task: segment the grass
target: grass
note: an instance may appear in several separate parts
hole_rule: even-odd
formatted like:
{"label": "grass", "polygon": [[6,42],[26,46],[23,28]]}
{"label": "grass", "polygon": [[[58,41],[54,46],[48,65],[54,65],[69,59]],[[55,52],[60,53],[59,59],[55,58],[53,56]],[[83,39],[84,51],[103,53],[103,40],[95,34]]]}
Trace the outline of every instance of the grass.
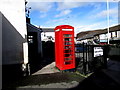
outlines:
{"label": "grass", "polygon": [[85,78],[89,77],[91,74],[94,74],[92,73],[90,73],[86,75],[82,74],[77,71],[76,70],[76,74],[77,74]]}

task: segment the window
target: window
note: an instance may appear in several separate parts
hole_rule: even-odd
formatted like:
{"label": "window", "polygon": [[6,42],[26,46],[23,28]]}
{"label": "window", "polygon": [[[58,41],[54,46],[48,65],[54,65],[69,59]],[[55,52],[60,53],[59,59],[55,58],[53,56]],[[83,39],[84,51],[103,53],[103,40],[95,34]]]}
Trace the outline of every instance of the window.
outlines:
{"label": "window", "polygon": [[28,42],[29,44],[33,43],[33,36],[28,36]]}

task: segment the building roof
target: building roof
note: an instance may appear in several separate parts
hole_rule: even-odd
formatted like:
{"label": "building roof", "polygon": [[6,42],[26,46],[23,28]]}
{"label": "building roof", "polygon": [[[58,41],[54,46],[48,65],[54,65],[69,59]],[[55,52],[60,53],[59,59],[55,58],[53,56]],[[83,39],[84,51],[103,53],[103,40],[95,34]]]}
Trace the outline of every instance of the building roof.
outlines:
{"label": "building roof", "polygon": [[[103,29],[96,30],[88,31],[81,32],[77,34],[77,39],[81,40],[86,39],[93,38],[93,37],[98,35],[107,33],[107,31],[108,33],[107,28]],[[109,32],[118,31],[120,31],[120,25],[117,25],[109,28]]]}
{"label": "building roof", "polygon": [[62,28],[67,29],[73,29],[75,27],[68,25],[58,25],[60,26],[56,26],[55,29],[55,30],[60,29],[64,29]]}
{"label": "building roof", "polygon": [[54,32],[54,28],[41,28],[43,32]]}
{"label": "building roof", "polygon": [[31,24],[27,23],[27,26],[31,28],[39,31],[42,32],[42,29],[35,26]]}

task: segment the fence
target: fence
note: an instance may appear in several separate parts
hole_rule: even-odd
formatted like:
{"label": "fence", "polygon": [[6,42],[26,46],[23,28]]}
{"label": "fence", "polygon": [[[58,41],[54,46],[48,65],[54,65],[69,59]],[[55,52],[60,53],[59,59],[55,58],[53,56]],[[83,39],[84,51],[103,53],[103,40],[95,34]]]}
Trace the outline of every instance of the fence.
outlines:
{"label": "fence", "polygon": [[76,44],[75,47],[76,64],[76,70],[80,72],[80,73],[87,74],[91,72],[93,72],[99,69],[106,68],[107,66],[107,54],[106,54],[108,50],[106,49],[108,49],[107,46],[97,45],[89,45],[84,43],[82,44]]}

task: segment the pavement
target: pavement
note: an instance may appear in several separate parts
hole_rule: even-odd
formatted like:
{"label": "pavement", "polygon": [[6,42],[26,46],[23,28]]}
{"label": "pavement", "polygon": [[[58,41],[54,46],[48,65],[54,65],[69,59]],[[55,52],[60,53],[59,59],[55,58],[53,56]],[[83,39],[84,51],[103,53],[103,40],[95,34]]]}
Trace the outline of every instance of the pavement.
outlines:
{"label": "pavement", "polygon": [[[79,83],[78,81],[73,81],[67,82],[63,81],[63,82],[52,83],[52,82],[47,84],[35,85],[22,86],[18,87],[18,89],[25,88],[61,88],[66,90],[66,88],[72,88],[76,87]],[[49,74],[60,73],[60,69],[59,71],[55,66],[55,62],[52,62],[52,63],[44,67],[40,70],[32,74],[33,76],[40,75],[45,75]],[[61,76],[59,78],[63,79],[61,77]]]}
{"label": "pavement", "polygon": [[45,89],[50,88],[48,89],[53,88],[51,89],[55,88],[53,89],[57,88],[56,89],[60,88],[65,90],[69,88],[73,88],[77,86],[78,84],[79,86],[79,82],[75,81],[72,81],[68,83],[67,82],[53,83],[46,84],[38,85],[32,85],[26,86],[18,87],[18,89],[27,88],[47,88]]}
{"label": "pavement", "polygon": [[120,84],[120,61],[113,60],[109,60],[108,62],[107,69],[104,69],[103,72],[108,76],[113,79],[113,80],[119,84]]}
{"label": "pavement", "polygon": [[[101,89],[108,88],[106,89],[111,88],[120,88],[119,86],[120,84],[120,61],[112,60],[108,60],[107,67],[108,65],[107,69],[103,69],[94,73],[88,77],[83,80],[79,81],[81,82],[77,81],[73,81],[75,80],[68,82],[64,82],[66,81],[60,82],[52,83],[37,85],[28,86],[22,87],[18,87],[21,88],[57,88],[70,89],[74,90],[72,89],[82,89],[80,90],[91,88],[91,89],[93,88],[97,88]],[[55,62],[53,62],[37,72],[32,75],[47,74],[60,73],[60,71],[56,68],[55,67]],[[66,76],[64,73],[63,76]]]}
{"label": "pavement", "polygon": [[55,62],[52,62],[52,63],[44,67],[40,70],[32,74],[33,75],[46,74],[50,74],[60,72],[60,70],[58,70],[55,66]]}
{"label": "pavement", "polygon": [[85,79],[84,77],[72,72],[62,72],[55,67],[55,62],[52,62],[52,63],[44,67],[40,70],[36,72],[29,76],[25,77],[22,78],[14,82],[10,82],[12,81],[8,82],[5,86],[4,84],[4,89],[12,88],[16,88],[16,90],[27,89],[29,90],[31,88],[56,88],[56,89],[58,88],[62,88],[64,90],[68,89],[73,88],[79,85],[79,82],[83,81]]}
{"label": "pavement", "polygon": [[[22,88],[61,88],[65,90],[68,89],[73,89],[71,90],[78,89],[84,90],[90,88],[88,89],[98,88],[96,89],[113,88],[120,88],[120,61],[112,60],[108,60],[108,65],[107,69],[103,69],[94,73],[89,76],[90,77],[85,78],[81,76],[76,74],[76,73],[65,72],[63,73],[58,70],[55,66],[55,62],[53,62],[50,64],[44,67],[43,68],[32,75],[24,78],[16,83],[12,85],[13,87],[16,86],[18,90]],[[9,85],[10,86],[11,88],[11,85]]]}
{"label": "pavement", "polygon": [[44,74],[42,74],[32,75],[21,80],[17,82],[14,86],[17,86],[16,90],[17,88],[17,90],[33,88],[41,88],[39,89],[46,88],[54,88],[58,89],[59,88],[64,90],[76,87],[79,85],[79,82],[83,81],[85,78],[81,76],[74,73],[67,72],[63,73],[61,72],[57,72],[59,73]]}

